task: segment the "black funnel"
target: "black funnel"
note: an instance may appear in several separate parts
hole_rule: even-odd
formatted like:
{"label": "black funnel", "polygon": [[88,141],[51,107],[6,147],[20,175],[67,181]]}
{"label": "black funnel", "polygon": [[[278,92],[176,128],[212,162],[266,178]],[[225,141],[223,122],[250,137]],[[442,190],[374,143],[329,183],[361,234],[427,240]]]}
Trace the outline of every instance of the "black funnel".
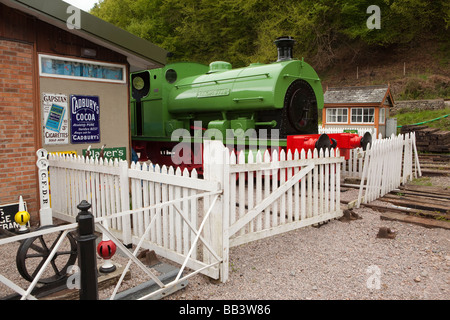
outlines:
{"label": "black funnel", "polygon": [[293,59],[293,47],[295,43],[295,39],[289,36],[281,36],[283,37],[278,37],[274,42],[277,47],[278,54],[278,58],[277,62],[291,60]]}

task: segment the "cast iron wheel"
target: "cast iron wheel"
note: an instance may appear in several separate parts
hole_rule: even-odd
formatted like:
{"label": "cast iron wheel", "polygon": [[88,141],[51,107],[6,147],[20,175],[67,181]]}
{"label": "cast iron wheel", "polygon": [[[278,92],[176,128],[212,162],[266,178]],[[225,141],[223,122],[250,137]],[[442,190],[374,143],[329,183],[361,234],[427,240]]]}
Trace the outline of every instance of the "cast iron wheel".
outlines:
{"label": "cast iron wheel", "polygon": [[314,90],[309,84],[309,83],[303,80],[296,80],[288,88],[285,96],[284,107],[284,128],[283,128],[287,135],[292,134],[306,134],[317,133],[318,114],[317,107],[317,102]]}
{"label": "cast iron wheel", "polygon": [[[23,278],[31,282],[33,281],[58,241],[62,235],[62,231],[57,234],[57,232],[26,239],[19,247],[16,258],[16,263],[18,271]],[[72,235],[68,233],[62,244],[47,267],[44,273],[38,282],[44,284],[48,284],[56,282],[66,277],[68,267],[75,264],[77,257],[77,244]],[[55,226],[45,226],[37,229],[38,230]]]}

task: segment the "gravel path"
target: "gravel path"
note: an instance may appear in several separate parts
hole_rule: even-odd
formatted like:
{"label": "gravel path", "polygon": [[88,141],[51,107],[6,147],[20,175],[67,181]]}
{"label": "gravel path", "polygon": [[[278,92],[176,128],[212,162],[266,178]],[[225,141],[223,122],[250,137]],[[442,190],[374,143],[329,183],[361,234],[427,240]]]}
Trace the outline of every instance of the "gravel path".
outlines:
{"label": "gravel path", "polygon": [[[230,249],[230,271],[229,280],[225,283],[215,282],[200,274],[189,278],[187,287],[169,296],[165,300],[239,300],[243,299],[256,300],[268,299],[273,300],[356,300],[385,299],[394,300],[415,299],[450,300],[450,230],[436,228],[430,229],[408,223],[380,220],[380,213],[367,208],[353,209],[362,218],[348,222],[334,220],[318,228],[308,227],[239,246]],[[1,273],[26,288],[27,282],[20,278],[15,270],[15,254],[18,246],[13,244],[8,248],[2,247],[0,253],[0,267]],[[140,283],[148,278],[133,266],[131,280],[125,282],[123,289]],[[381,239],[376,237],[380,227],[388,227],[397,232],[396,239]],[[341,198],[355,199],[355,189],[342,193]],[[449,186],[449,176],[433,181],[445,186]],[[105,299],[112,290],[100,291],[100,298]],[[4,296],[9,289],[0,283],[0,291]]]}
{"label": "gravel path", "polygon": [[[192,276],[186,288],[166,298],[180,300],[243,299],[258,300],[262,299],[281,300],[342,300],[353,299],[402,300],[407,299],[450,300],[450,230],[437,228],[431,229],[416,225],[401,222],[381,220],[380,213],[367,208],[362,207],[352,210],[362,218],[348,222],[334,220],[318,228],[308,227],[239,246],[230,249],[230,273],[228,283],[218,283],[200,275]],[[394,239],[381,239],[376,237],[380,227],[387,227],[398,233]],[[434,185],[450,186],[450,177],[437,177],[431,179]],[[342,193],[341,198],[357,199],[357,190],[351,190]]]}
{"label": "gravel path", "polygon": [[[193,276],[186,288],[172,295],[167,299],[282,299],[286,300],[335,299],[419,299],[446,300],[450,298],[450,231],[442,229],[430,229],[405,223],[380,220],[378,213],[366,208],[353,210],[363,218],[349,222],[332,221],[318,228],[308,227],[230,249],[230,277],[227,283],[217,285],[203,276]],[[380,239],[376,237],[378,230],[382,225],[398,232],[395,239]],[[376,287],[376,277],[380,280],[380,287]]]}

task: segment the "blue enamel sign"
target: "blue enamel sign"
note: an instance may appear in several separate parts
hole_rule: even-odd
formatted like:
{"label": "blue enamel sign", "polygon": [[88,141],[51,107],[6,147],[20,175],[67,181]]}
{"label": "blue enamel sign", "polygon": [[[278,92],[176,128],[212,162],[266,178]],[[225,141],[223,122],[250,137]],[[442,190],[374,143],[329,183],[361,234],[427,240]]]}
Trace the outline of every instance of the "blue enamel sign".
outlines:
{"label": "blue enamel sign", "polygon": [[96,143],[100,142],[100,138],[99,113],[100,109],[98,96],[92,96],[70,95],[71,111],[71,144],[82,143]]}

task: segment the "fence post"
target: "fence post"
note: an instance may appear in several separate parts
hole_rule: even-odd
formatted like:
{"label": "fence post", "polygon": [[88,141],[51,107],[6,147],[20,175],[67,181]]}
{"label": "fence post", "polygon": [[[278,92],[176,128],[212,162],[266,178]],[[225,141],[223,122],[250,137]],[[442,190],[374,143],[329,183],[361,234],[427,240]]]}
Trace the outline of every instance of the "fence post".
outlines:
{"label": "fence post", "polygon": [[40,203],[40,208],[39,213],[41,226],[50,225],[53,223],[52,214],[52,209],[50,205],[49,178],[48,173],[49,162],[47,157],[49,152],[45,149],[39,149],[36,153],[38,159],[36,163],[38,170],[39,181]]}
{"label": "fence post", "polygon": [[95,229],[94,224],[94,217],[91,212],[87,211],[92,207],[85,199],[76,207],[80,210],[77,217],[78,229],[78,237],[77,241],[78,251],[78,261],[80,269],[80,289],[79,296],[80,300],[98,300],[97,262],[96,255],[96,244],[95,242],[97,237],[94,233]]}
{"label": "fence post", "polygon": [[[228,237],[229,193],[225,191],[216,202],[215,206],[209,220],[205,226],[209,228],[209,233],[212,246],[216,253],[222,257],[222,263],[220,267],[220,282],[226,282],[228,278],[228,265],[229,239]],[[219,182],[223,191],[224,188],[224,176],[225,158],[224,159],[225,148],[221,141],[217,141],[205,140],[204,145],[204,176],[205,180],[215,181]],[[205,199],[205,203],[211,203],[207,199]],[[225,178],[226,182],[230,179]],[[207,255],[205,258],[210,259]]]}
{"label": "fence post", "polygon": [[[120,182],[121,204],[121,210],[126,211],[130,210],[130,192],[128,172],[128,162],[123,160],[119,162],[120,172]],[[126,215],[122,217],[122,222],[123,242],[126,247],[131,248],[132,243],[131,234],[131,215]]]}

